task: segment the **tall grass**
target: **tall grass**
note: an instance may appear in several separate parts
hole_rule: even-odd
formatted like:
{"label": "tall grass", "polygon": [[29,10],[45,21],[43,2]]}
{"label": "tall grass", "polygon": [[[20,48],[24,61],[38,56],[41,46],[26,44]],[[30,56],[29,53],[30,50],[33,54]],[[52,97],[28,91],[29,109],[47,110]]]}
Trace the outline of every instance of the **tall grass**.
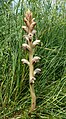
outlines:
{"label": "tall grass", "polygon": [[28,110],[30,103],[29,88],[28,81],[29,83],[28,77],[29,79],[28,72],[28,67],[22,65],[21,60],[23,58],[28,58],[28,55],[25,54],[27,53],[23,51],[22,47],[22,43],[24,43],[23,33],[22,29],[24,14],[28,7],[31,11],[32,11],[37,23],[36,29],[37,31],[37,36],[34,36],[41,40],[40,49],[37,45],[36,54],[41,57],[41,62],[34,67],[41,67],[42,71],[40,75],[38,76],[35,84],[35,88],[37,97],[37,106],[35,111],[32,115],[31,118],[46,119],[66,119],[66,68],[66,30],[65,32],[66,27],[65,8],[65,2],[64,0],[60,2],[59,0],[57,2],[54,6],[51,6],[51,1],[45,1],[41,0],[41,1],[37,0],[35,1],[31,0],[23,1],[19,0],[19,1],[12,9],[12,1],[9,0],[9,2],[2,2],[0,6],[1,10],[0,11],[0,118],[8,118],[13,117],[17,119],[17,117],[24,119],[29,119]]}

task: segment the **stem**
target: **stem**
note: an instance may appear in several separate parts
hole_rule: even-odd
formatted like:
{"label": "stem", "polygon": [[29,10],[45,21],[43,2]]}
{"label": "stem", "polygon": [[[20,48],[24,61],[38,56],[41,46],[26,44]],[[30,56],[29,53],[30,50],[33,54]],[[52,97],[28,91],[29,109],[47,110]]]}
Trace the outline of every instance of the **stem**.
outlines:
{"label": "stem", "polygon": [[[36,105],[36,98],[34,88],[34,84],[32,83],[29,83],[30,87],[31,99],[31,107],[30,111],[33,111],[35,109]],[[33,52],[32,45],[31,41],[29,44],[31,48],[31,51],[29,53],[29,60],[30,64],[29,71],[30,69],[29,78],[30,76],[29,82],[31,82],[32,78],[34,74],[34,70],[32,62],[33,56]]]}
{"label": "stem", "polygon": [[36,105],[36,98],[34,88],[34,84],[31,85],[30,83],[30,87],[31,99],[32,97],[31,102],[31,108],[30,110],[31,112],[35,109]]}

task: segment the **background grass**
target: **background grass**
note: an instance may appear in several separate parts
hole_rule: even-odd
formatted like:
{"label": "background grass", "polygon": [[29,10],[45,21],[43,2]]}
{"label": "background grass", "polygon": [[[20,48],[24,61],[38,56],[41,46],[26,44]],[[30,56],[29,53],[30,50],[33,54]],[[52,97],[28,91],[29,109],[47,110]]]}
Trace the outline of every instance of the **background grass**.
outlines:
{"label": "background grass", "polygon": [[[32,118],[32,119],[36,118],[41,119],[66,119],[66,18],[65,14],[66,6],[65,0],[59,0],[54,4],[52,4],[51,0],[23,0],[19,0],[16,4],[16,1],[12,0],[1,0],[0,3],[0,118],[5,119],[15,118],[16,119],[27,119]],[[35,37],[36,39],[36,37],[41,40],[41,44],[35,49],[36,55],[40,56],[41,57],[41,61],[34,66],[38,67],[42,70],[40,75],[36,76],[35,89],[36,94],[37,98],[37,106],[35,112],[32,113],[31,118],[28,114],[29,109],[31,101],[29,89],[29,83],[28,66],[24,65],[22,65],[21,60],[23,58],[28,58],[28,53],[23,51],[22,47],[22,43],[24,43],[25,39],[23,38],[24,32],[22,29],[22,25],[24,25],[24,24],[23,20],[25,11],[29,8],[33,13],[33,17],[35,17],[35,21],[37,22],[37,26],[36,27],[37,33]]]}

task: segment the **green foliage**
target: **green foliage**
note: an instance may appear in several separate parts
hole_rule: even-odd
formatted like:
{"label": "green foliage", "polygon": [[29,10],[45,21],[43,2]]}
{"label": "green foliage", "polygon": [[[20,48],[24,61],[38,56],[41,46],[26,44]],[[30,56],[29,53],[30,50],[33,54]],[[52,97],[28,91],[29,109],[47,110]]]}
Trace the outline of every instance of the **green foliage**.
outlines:
{"label": "green foliage", "polygon": [[[17,117],[24,119],[34,118],[43,119],[66,119],[66,68],[66,30],[65,32],[66,27],[65,8],[65,0],[61,1],[61,2],[58,0],[55,5],[52,5],[50,0],[46,0],[44,3],[44,0],[34,0],[36,1],[30,0],[19,0],[17,4],[15,3],[14,9],[12,5],[12,0],[10,0],[7,2],[2,1],[2,6],[0,2],[0,53],[0,118],[4,118],[6,117],[9,119],[10,117],[14,117],[17,119]],[[28,67],[24,65],[25,66],[22,65],[21,60],[21,59],[26,57],[27,60],[28,56],[27,53],[22,50],[22,43],[23,43],[25,39],[23,38],[24,32],[22,31],[22,27],[23,23],[24,13],[28,8],[33,12],[33,16],[36,18],[37,26],[36,28],[37,32],[37,38],[41,40],[41,44],[37,47],[36,51],[37,55],[41,57],[41,62],[34,67],[40,67],[42,71],[40,75],[36,77],[35,87],[36,91],[37,99],[37,106],[35,111],[32,115],[28,115],[28,111],[30,103],[29,88],[29,82],[28,77],[29,79],[28,71]]]}

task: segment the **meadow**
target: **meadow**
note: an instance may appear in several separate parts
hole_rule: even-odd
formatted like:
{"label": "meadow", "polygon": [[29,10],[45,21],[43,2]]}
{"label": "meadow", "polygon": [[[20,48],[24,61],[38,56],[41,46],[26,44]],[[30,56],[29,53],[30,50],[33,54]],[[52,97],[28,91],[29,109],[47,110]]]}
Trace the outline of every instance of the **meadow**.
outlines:
{"label": "meadow", "polygon": [[[16,4],[16,1],[12,0],[0,0],[0,119],[66,119],[66,14],[65,12],[66,8],[66,4],[65,0],[58,0],[53,4],[51,0],[19,0]],[[36,55],[40,57],[41,57],[40,62],[35,64],[35,68],[38,67],[42,70],[40,74],[36,76],[35,87],[35,91],[37,99],[37,105],[35,111],[32,112],[31,116],[28,114],[31,103],[30,89],[29,86],[29,70],[27,65],[23,65],[21,61],[21,59],[25,58],[28,59],[28,52],[23,50],[22,45],[25,41],[24,37],[23,37],[25,33],[22,28],[24,24],[24,17],[25,13],[29,8],[32,12],[36,22],[36,25],[35,30],[37,31],[36,34],[35,38],[39,39],[42,42],[35,49]]]}

